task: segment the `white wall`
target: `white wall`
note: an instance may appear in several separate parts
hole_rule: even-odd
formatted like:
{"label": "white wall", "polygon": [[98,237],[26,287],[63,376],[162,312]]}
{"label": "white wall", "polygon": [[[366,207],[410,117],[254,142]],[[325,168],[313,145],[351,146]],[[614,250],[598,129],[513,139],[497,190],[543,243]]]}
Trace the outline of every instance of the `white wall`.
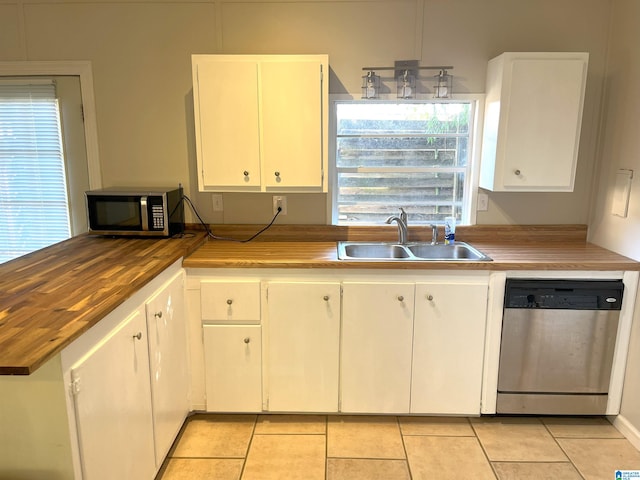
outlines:
{"label": "white wall", "polygon": [[[640,178],[640,123],[637,118],[640,113],[640,18],[640,3],[636,0],[614,0],[607,67],[606,83],[601,135],[598,151],[598,172],[595,183],[596,187],[593,203],[593,214],[590,222],[589,237],[593,242],[622,254],[640,261],[640,191],[638,185]],[[636,308],[621,413],[640,432],[640,308]],[[633,169],[635,177],[632,182],[628,214],[625,219],[611,214],[615,175],[618,169]]]}
{"label": "white wall", "polygon": [[[454,64],[454,91],[483,93],[487,60],[505,51],[586,51],[591,53],[583,129],[575,192],[559,194],[490,194],[489,211],[478,214],[478,223],[586,223],[594,160],[611,0],[301,0],[295,1],[245,0],[143,0],[135,2],[99,0],[0,0],[0,60],[91,60],[93,66],[101,166],[104,186],[141,184],[158,185],[183,183],[201,210],[206,221],[232,223],[263,223],[271,218],[271,203],[269,194],[224,194],[224,215],[212,212],[210,194],[196,194],[190,59],[192,53],[329,53],[331,69],[330,88],[331,93],[359,92],[363,65],[392,65],[394,60],[419,59],[422,65]],[[279,223],[326,223],[325,194],[289,197],[287,217],[280,217]]]}

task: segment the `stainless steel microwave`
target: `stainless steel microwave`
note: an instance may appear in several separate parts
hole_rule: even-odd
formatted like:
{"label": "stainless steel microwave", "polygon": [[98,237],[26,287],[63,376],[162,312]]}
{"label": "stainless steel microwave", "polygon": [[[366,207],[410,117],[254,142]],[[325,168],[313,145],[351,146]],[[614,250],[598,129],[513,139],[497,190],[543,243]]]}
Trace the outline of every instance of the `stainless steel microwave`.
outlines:
{"label": "stainless steel microwave", "polygon": [[184,231],[184,218],[183,191],[182,187],[174,188],[147,188],[125,187],[112,187],[103,189],[93,190],[85,192],[89,229],[89,234],[96,235],[169,237]]}

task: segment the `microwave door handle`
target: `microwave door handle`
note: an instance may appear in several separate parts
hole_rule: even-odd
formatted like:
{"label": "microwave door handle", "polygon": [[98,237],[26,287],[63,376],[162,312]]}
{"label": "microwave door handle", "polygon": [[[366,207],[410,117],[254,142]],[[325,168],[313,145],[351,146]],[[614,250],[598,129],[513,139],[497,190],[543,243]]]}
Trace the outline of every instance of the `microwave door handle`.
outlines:
{"label": "microwave door handle", "polygon": [[140,200],[141,211],[142,229],[144,231],[149,231],[148,213],[147,200],[147,196],[142,196]]}

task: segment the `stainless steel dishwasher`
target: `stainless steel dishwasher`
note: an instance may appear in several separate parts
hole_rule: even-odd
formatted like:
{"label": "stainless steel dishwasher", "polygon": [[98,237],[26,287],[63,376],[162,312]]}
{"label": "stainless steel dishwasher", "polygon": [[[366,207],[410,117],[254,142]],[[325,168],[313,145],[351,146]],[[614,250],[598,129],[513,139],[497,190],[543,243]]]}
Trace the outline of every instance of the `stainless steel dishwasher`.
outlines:
{"label": "stainless steel dishwasher", "polygon": [[559,414],[598,415],[605,414],[623,291],[622,280],[541,280],[507,279],[505,297],[498,382],[497,413],[524,414]]}

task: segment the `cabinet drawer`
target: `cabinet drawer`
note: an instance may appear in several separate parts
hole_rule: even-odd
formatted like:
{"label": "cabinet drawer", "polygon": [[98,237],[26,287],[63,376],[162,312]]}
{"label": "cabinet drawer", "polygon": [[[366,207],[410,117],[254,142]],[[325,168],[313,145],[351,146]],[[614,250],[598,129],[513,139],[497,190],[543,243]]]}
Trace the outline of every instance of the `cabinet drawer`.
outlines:
{"label": "cabinet drawer", "polygon": [[260,323],[260,281],[239,281],[235,282],[203,281],[201,285],[201,313],[203,322],[228,323]]}

